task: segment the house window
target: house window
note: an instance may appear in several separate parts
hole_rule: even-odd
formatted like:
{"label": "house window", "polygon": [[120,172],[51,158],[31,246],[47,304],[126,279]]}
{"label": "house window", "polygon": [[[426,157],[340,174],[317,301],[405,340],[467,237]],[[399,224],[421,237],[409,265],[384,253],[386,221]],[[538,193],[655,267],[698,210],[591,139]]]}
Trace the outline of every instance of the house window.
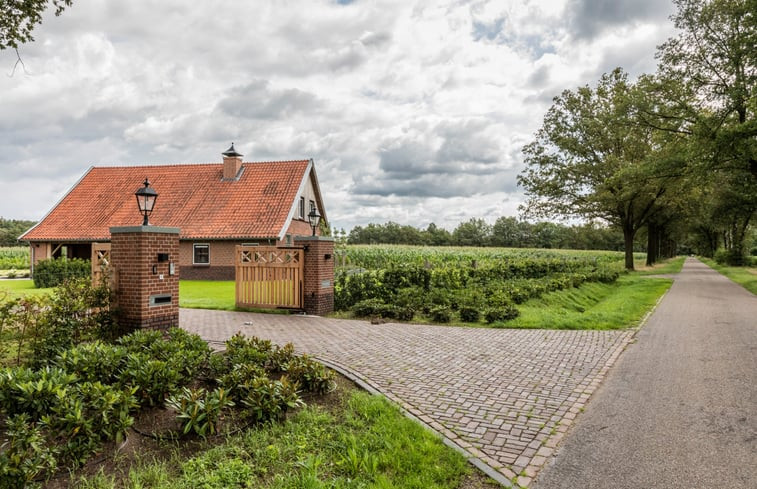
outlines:
{"label": "house window", "polygon": [[309,212],[311,212],[316,208],[315,201],[311,200],[309,202]]}
{"label": "house window", "polygon": [[209,257],[209,244],[193,244],[193,264],[198,265],[209,265],[210,262]]}
{"label": "house window", "polygon": [[287,246],[291,246],[292,244],[292,238],[291,234],[286,234],[285,237],[285,245]]}
{"label": "house window", "polygon": [[298,210],[298,217],[301,219],[305,219],[305,199],[304,197],[300,197],[299,205]]}

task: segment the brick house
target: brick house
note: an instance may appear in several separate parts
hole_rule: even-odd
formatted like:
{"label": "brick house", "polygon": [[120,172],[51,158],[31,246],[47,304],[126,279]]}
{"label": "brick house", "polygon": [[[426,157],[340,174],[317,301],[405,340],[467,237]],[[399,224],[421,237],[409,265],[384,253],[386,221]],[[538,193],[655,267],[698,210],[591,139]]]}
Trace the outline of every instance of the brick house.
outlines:
{"label": "brick house", "polygon": [[234,250],[236,245],[291,245],[294,236],[310,236],[312,232],[307,215],[314,206],[325,221],[326,215],[313,161],[243,162],[242,155],[237,152],[232,148],[223,153],[223,163],[111,167],[91,167],[73,187],[42,220],[18,239],[30,243],[32,268],[38,260],[63,257],[87,259],[91,257],[92,243],[110,242],[110,226],[132,226],[142,224],[134,194],[146,177],[159,195],[149,222],[154,225],[180,228],[179,262],[182,279],[198,279],[225,280],[234,278]]}

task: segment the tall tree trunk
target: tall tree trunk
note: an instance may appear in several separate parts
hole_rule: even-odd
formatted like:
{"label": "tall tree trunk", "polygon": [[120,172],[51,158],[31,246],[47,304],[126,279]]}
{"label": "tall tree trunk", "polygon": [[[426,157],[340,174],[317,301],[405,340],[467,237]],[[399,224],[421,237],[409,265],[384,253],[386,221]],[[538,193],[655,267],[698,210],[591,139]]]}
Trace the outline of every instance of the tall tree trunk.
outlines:
{"label": "tall tree trunk", "polygon": [[624,241],[625,261],[625,268],[628,270],[634,270],[634,249],[633,251],[635,233],[636,231],[632,225],[624,223],[623,228]]}

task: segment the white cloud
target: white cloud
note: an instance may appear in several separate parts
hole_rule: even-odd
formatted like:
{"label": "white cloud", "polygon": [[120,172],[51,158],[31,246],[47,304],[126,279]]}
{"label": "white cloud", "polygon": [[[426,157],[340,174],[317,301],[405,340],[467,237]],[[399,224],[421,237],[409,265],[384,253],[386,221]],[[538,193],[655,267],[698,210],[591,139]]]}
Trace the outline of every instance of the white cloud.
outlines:
{"label": "white cloud", "polygon": [[[522,166],[521,147],[530,140],[553,96],[564,89],[595,82],[601,73],[620,65],[634,75],[654,69],[654,46],[671,35],[669,2],[617,0],[606,9],[593,0],[538,1],[514,0],[337,2],[333,1],[254,2],[165,0],[161,2],[90,0],[76,3],[60,17],[46,16],[33,44],[22,47],[21,54],[29,72],[0,77],[0,192],[0,216],[39,220],[90,165],[198,162],[217,161],[232,140],[248,160],[314,158],[332,224],[341,227],[390,220],[420,226],[433,222],[451,228],[464,219],[515,214],[522,197],[514,181]],[[0,70],[11,71],[16,53],[0,51]]]}

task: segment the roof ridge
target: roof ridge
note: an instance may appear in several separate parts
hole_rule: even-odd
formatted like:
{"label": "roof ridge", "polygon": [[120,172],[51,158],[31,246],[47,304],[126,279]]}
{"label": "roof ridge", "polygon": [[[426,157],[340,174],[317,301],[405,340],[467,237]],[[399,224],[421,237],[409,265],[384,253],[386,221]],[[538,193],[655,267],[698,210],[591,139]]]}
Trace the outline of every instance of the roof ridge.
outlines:
{"label": "roof ridge", "polygon": [[[106,168],[116,168],[120,169],[125,168],[144,168],[167,167],[194,166],[222,166],[224,162],[207,162],[205,163],[174,163],[154,164],[156,163],[126,165],[122,164],[110,165],[96,165],[92,167],[97,169]],[[300,159],[298,160],[279,160],[257,161],[243,161],[243,164],[255,164],[278,163],[308,163],[311,159]]]}

